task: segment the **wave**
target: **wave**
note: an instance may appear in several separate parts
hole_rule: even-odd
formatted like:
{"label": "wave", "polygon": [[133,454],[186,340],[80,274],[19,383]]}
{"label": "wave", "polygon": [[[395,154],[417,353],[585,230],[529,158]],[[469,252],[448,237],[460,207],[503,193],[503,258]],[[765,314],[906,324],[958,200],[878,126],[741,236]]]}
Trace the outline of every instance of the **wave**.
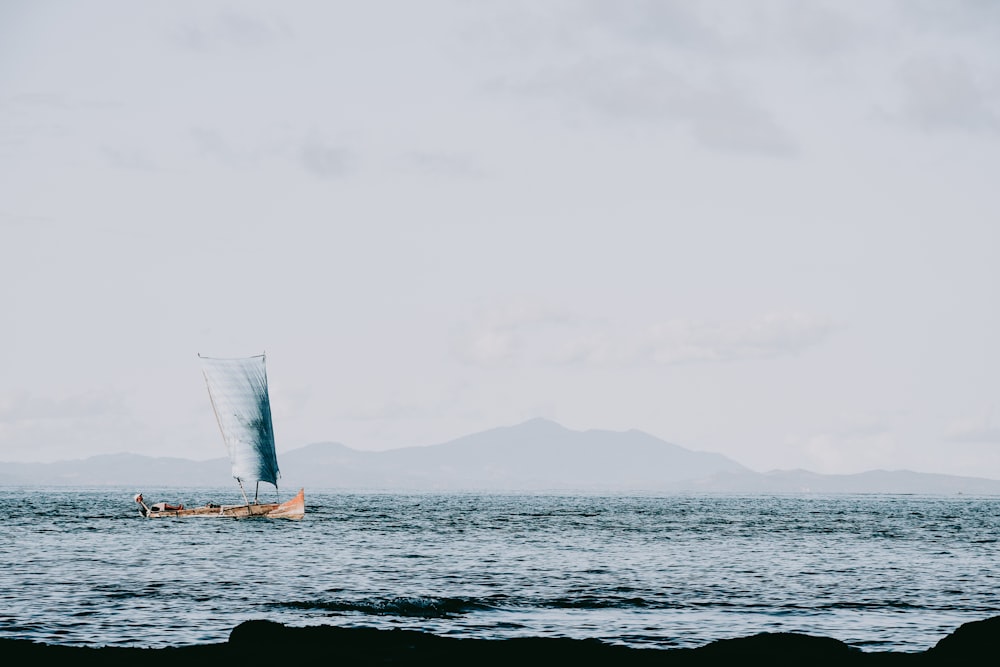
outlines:
{"label": "wave", "polygon": [[494,610],[494,606],[483,601],[465,598],[403,597],[394,597],[383,599],[366,599],[355,601],[298,601],[278,604],[277,606],[296,609],[329,612],[334,614],[357,613],[372,615],[384,615],[425,618],[447,618],[472,612]]}
{"label": "wave", "polygon": [[663,607],[676,607],[681,606],[675,604],[667,605],[654,603],[641,597],[632,597],[626,598],[614,597],[580,596],[578,597],[561,597],[543,601],[538,606],[545,608],[564,609],[617,609]]}
{"label": "wave", "polygon": [[[653,599],[637,596],[632,597],[587,595],[546,598],[510,597],[498,594],[487,598],[410,596],[406,597],[371,598],[349,600],[301,600],[271,604],[273,607],[327,613],[332,615],[349,614],[419,618],[451,618],[472,613],[535,609],[576,610],[601,610],[605,609],[654,611],[661,610],[704,610],[749,611],[777,614],[801,613],[810,614],[846,610],[869,611],[950,611],[960,609],[951,605],[919,604],[902,600],[862,601],[839,600],[812,603],[806,602],[769,603],[747,600],[714,600],[698,599],[676,600]],[[995,611],[987,606],[975,611]]]}

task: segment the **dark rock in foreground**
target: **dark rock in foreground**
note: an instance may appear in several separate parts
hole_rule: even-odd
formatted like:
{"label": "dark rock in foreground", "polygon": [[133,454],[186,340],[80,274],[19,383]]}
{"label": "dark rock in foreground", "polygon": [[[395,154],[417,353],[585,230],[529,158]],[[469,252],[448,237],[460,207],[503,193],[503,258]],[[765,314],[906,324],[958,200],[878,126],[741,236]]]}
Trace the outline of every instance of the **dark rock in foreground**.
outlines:
{"label": "dark rock in foreground", "polygon": [[997,648],[1000,643],[1000,615],[985,620],[966,623],[940,641],[926,653],[935,660],[935,664],[991,664],[997,662]]}
{"label": "dark rock in foreground", "polygon": [[835,639],[793,634],[762,634],[745,638],[717,641],[697,649],[679,649],[633,648],[605,643],[595,639],[521,638],[494,640],[443,637],[415,631],[363,629],[328,627],[291,628],[268,621],[250,621],[240,625],[231,633],[229,645],[236,653],[247,658],[265,653],[273,646],[295,646],[309,653],[335,655],[337,662],[354,665],[520,665],[693,665],[730,663],[734,660],[751,660],[755,663],[770,662],[777,664],[844,664],[862,653]]}
{"label": "dark rock in foreground", "polygon": [[[500,665],[522,667],[537,665],[658,665],[665,666],[728,665],[956,665],[975,664],[995,654],[1000,642],[1000,616],[963,625],[928,650],[920,653],[863,652],[831,638],[789,633],[764,633],[748,637],[715,641],[696,649],[632,648],[610,645],[594,639],[520,638],[503,640],[465,639],[438,636],[417,631],[319,626],[298,628],[264,620],[247,621],[233,630],[227,643],[158,649],[108,647],[102,648],[56,646],[11,639],[0,639],[0,656],[5,664],[50,663],[141,667],[237,664],[269,664],[348,665],[465,666]],[[169,633],[169,627],[150,630]]]}

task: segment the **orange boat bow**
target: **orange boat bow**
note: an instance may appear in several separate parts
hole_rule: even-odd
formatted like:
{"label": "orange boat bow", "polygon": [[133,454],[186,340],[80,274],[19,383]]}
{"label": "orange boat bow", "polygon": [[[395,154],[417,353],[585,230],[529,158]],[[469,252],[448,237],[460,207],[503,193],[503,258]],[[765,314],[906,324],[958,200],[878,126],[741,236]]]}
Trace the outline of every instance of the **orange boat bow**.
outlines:
{"label": "orange boat bow", "polygon": [[304,500],[304,488],[302,488],[295,497],[281,504],[276,508],[267,513],[265,516],[279,518],[300,518],[304,516],[304,511],[305,507]]}

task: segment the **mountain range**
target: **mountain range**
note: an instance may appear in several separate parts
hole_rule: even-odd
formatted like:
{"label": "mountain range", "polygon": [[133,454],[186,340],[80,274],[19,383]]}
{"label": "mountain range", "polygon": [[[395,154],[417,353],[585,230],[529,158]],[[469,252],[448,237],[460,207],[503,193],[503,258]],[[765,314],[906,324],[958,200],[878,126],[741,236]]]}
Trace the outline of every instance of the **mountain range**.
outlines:
{"label": "mountain range", "polygon": [[[864,493],[916,493],[1000,495],[1000,480],[914,472],[877,470],[848,475],[825,475],[802,470],[756,472],[720,454],[690,450],[639,431],[571,430],[546,419],[534,419],[515,426],[497,428],[465,436],[443,444],[378,451],[360,451],[335,442],[315,443],[280,454],[281,488],[400,491],[579,492]],[[171,487],[222,487],[231,483],[230,463],[226,457],[203,461],[129,454],[116,454],[50,463],[0,463],[0,485],[37,486],[121,486],[140,489]]]}

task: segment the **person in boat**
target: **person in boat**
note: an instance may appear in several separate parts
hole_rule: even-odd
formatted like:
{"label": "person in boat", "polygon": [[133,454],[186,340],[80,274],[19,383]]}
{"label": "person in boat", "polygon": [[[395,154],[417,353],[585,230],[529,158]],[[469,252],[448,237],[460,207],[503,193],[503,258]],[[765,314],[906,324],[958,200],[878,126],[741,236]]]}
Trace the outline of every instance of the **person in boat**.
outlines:
{"label": "person in boat", "polygon": [[171,504],[164,502],[159,502],[161,503],[156,503],[151,506],[151,510],[155,512],[169,511],[173,511],[185,509],[183,504]]}
{"label": "person in boat", "polygon": [[[184,509],[184,504],[178,504],[176,505],[163,502],[156,503],[146,509],[147,512],[152,511],[152,512],[173,511]],[[133,499],[144,508],[146,508],[142,494],[138,493]]]}

